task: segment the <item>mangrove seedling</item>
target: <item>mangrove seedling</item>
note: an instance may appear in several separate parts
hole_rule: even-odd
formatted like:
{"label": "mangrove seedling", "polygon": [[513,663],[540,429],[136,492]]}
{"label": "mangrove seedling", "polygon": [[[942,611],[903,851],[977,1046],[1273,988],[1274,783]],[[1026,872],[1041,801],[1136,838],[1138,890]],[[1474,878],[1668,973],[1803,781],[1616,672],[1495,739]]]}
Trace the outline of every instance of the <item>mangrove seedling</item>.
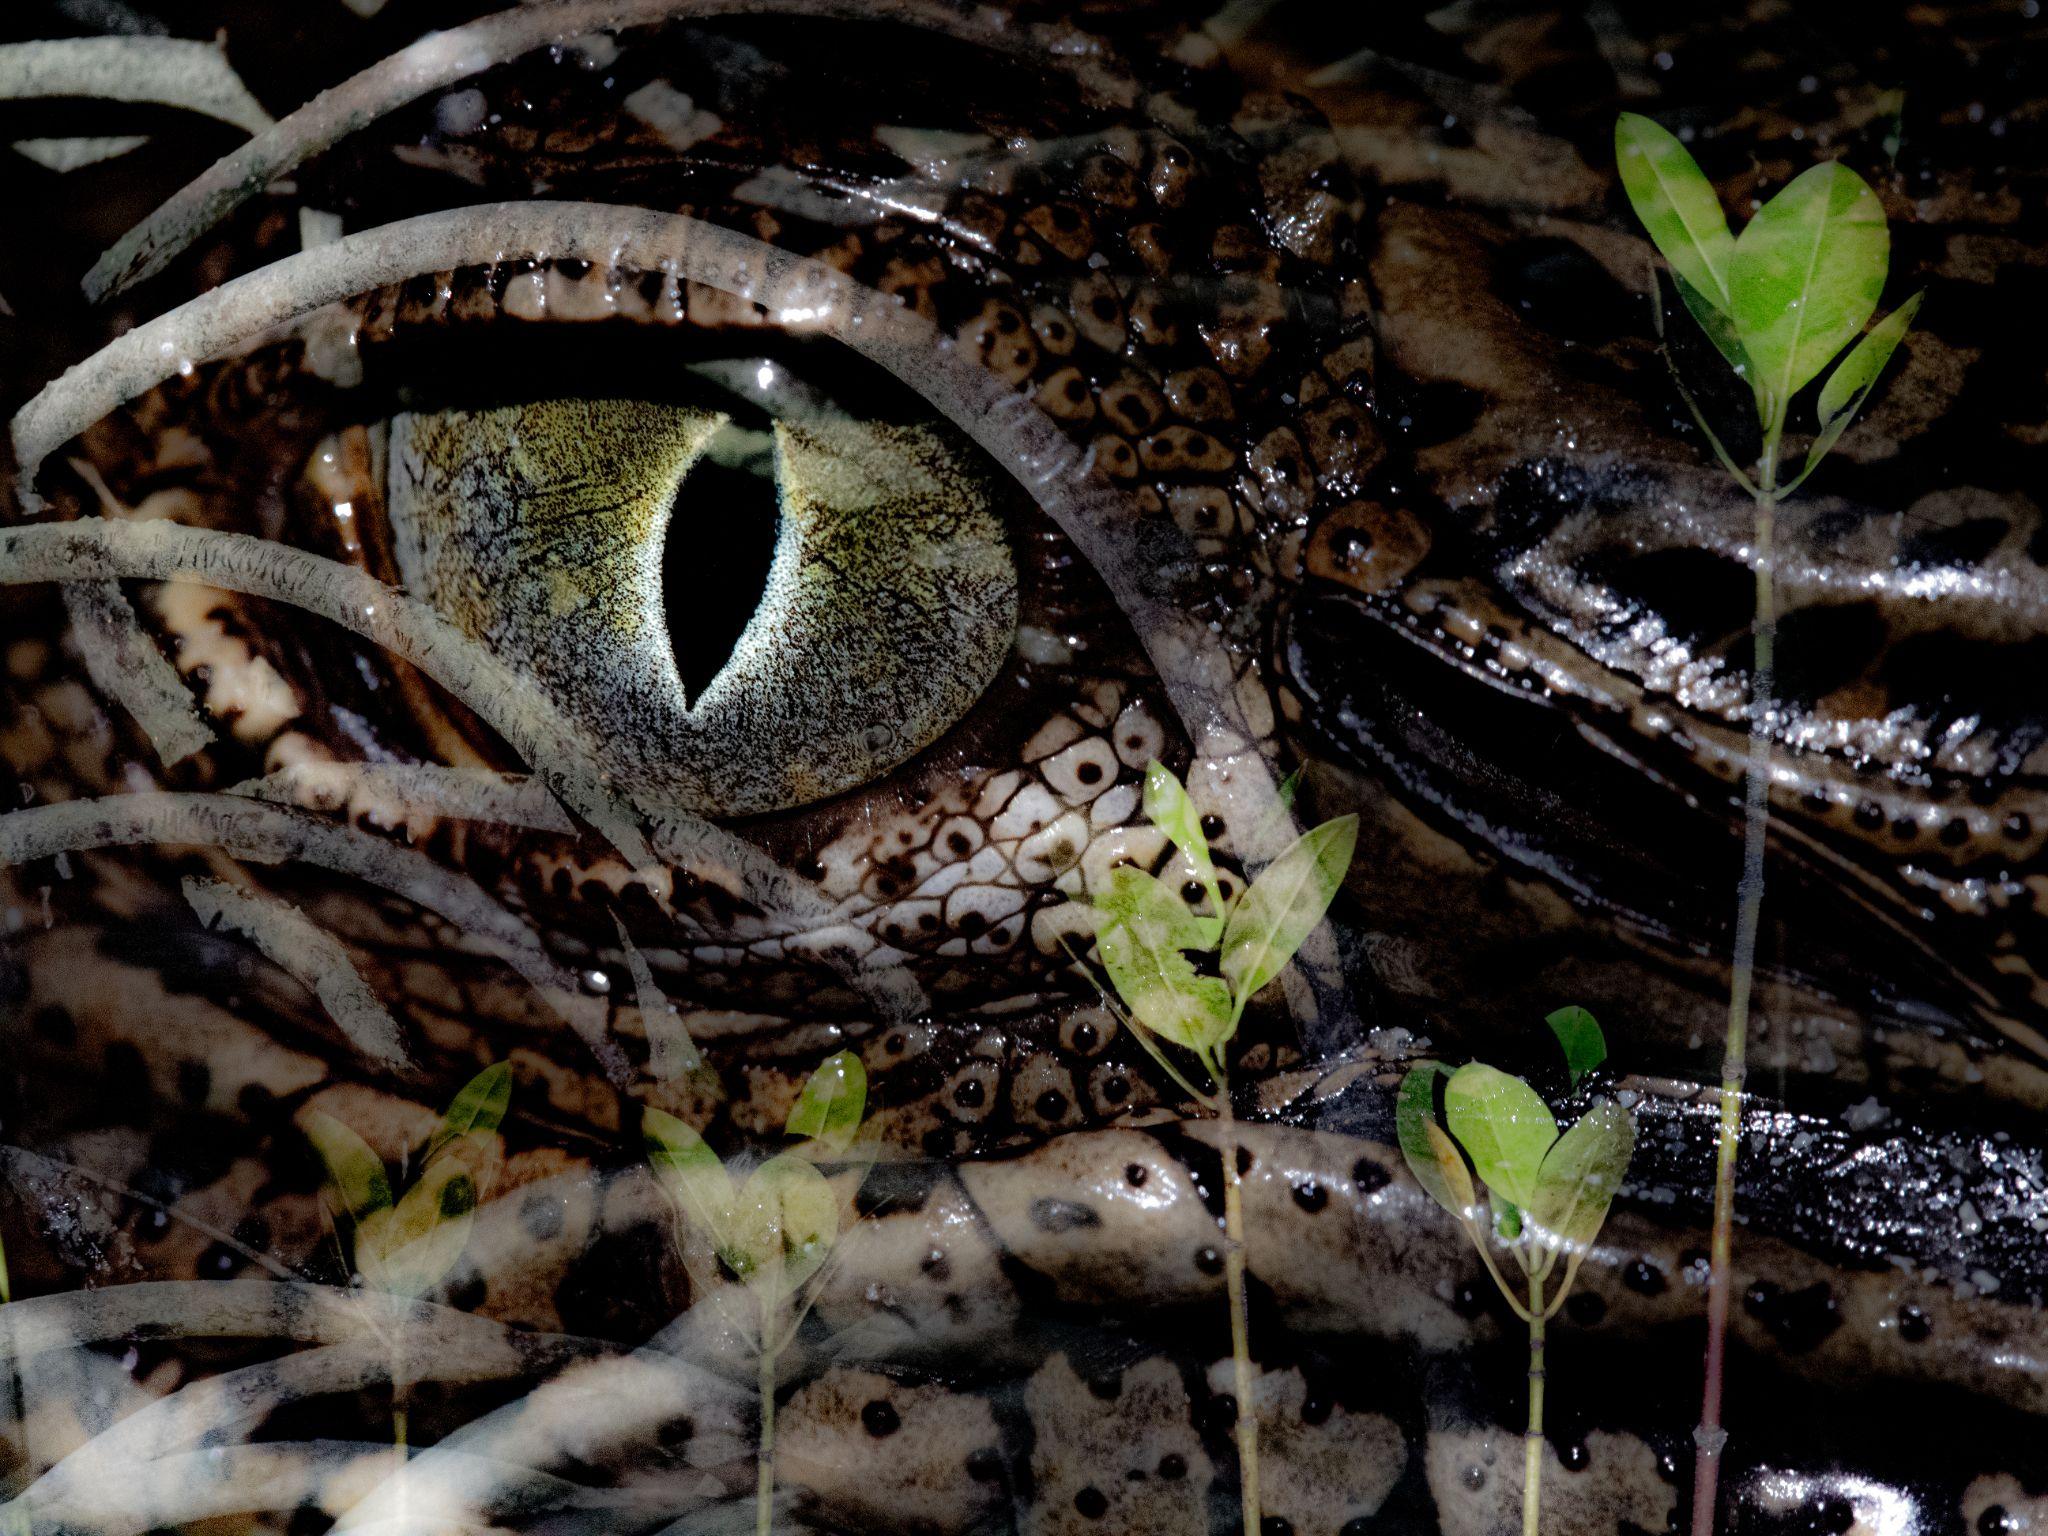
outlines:
{"label": "mangrove seedling", "polygon": [[[439,1284],[455,1266],[468,1242],[477,1209],[495,1181],[501,1159],[499,1128],[510,1105],[511,1063],[501,1061],[481,1071],[458,1091],[425,1147],[417,1178],[397,1197],[382,1159],[352,1128],[323,1111],[309,1110],[302,1127],[325,1166],[331,1217],[355,1274],[364,1288],[411,1300]],[[393,1444],[402,1456],[407,1444],[407,1394],[401,1336],[393,1335]]]}
{"label": "mangrove seedling", "polygon": [[[1226,1126],[1235,1122],[1228,1075],[1228,1050],[1252,997],[1277,978],[1321,921],[1349,869],[1357,838],[1357,816],[1345,816],[1317,826],[1293,842],[1232,902],[1226,902],[1199,815],[1180,780],[1157,761],[1147,769],[1143,810],[1193,868],[1201,899],[1194,907],[1175,886],[1131,865],[1116,866],[1094,897],[1097,951],[1112,988],[1104,997],[1128,1030],[1183,1092]],[[1246,1254],[1239,1159],[1231,1145],[1223,1156],[1226,1236],[1225,1271],[1232,1337],[1244,1536],[1259,1536],[1261,1525],[1256,1411],[1252,1388],[1245,1289]],[[1208,1087],[1199,1087],[1168,1053],[1182,1053]]]}
{"label": "mangrove seedling", "polygon": [[[858,1057],[840,1050],[810,1076],[786,1122],[786,1133],[802,1141],[754,1166],[722,1162],[695,1128],[656,1108],[643,1112],[643,1132],[651,1168],[681,1217],[707,1240],[721,1269],[744,1288],[751,1314],[739,1322],[756,1356],[759,1423],[756,1499],[756,1536],[770,1536],[773,1512],[777,1361],[813,1306],[863,1174],[870,1140],[864,1135],[867,1077]],[[857,1165],[846,1194],[836,1193],[819,1164]],[[715,1276],[692,1274],[701,1294],[715,1294]]]}
{"label": "mangrove seedling", "polygon": [[[1728,1028],[1724,1044],[1708,1298],[1708,1336],[1694,1503],[1694,1536],[1712,1536],[1721,1446],[1722,1378],[1731,1284],[1732,1212],[1754,959],[1763,889],[1763,853],[1767,828],[1776,622],[1773,577],[1774,507],[1805,482],[1847,430],[1913,321],[1925,292],[1918,292],[1866,333],[1888,273],[1889,236],[1876,193],[1854,171],[1834,161],[1814,166],[1789,183],[1758,211],[1738,237],[1731,234],[1713,186],[1677,138],[1647,117],[1623,113],[1616,125],[1617,164],[1630,203],[1668,265],[1683,305],[1752,393],[1762,439],[1754,475],[1745,472],[1714,433],[1666,349],[1675,386],[1719,460],[1756,504],[1753,555],[1755,618],[1745,793],[1744,861],[1739,890]],[[1781,481],[1781,456],[1791,400],[1854,341],[1817,393],[1815,433],[1797,475]],[[1661,300],[1654,311],[1663,332]]]}
{"label": "mangrove seedling", "polygon": [[[1584,1257],[1597,1237],[1632,1156],[1635,1136],[1631,1113],[1613,1101],[1598,1101],[1561,1135],[1549,1107],[1525,1081],[1475,1061],[1453,1071],[1433,1061],[1415,1066],[1403,1080],[1397,1099],[1397,1136],[1409,1168],[1424,1190],[1460,1223],[1510,1308],[1529,1328],[1529,1385],[1523,1492],[1523,1536],[1538,1536],[1547,1323],[1564,1306]],[[1605,1058],[1605,1041],[1590,1012],[1573,1006],[1551,1014],[1547,1021],[1562,1046],[1574,1087]],[[1521,1280],[1513,1285],[1494,1256],[1496,1246],[1506,1250]],[[1437,1118],[1438,1084],[1442,1084],[1443,1124]],[[1485,1190],[1484,1206],[1474,1176]]]}

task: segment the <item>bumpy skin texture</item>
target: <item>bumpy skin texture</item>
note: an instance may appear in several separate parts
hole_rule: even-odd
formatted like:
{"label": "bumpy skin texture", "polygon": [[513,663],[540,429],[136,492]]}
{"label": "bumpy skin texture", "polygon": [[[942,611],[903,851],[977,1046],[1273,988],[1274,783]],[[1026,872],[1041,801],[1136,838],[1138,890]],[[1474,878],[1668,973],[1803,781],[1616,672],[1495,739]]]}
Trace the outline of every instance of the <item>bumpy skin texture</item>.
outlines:
{"label": "bumpy skin texture", "polygon": [[[1839,457],[1782,516],[1786,714],[1754,1081],[1777,1097],[1751,1121],[1738,1258],[1730,1529],[1949,1529],[2035,1508],[2044,1352],[2041,945],[2041,312],[2040,25],[1997,10],[1900,11],[1825,40],[1779,9],[1698,17],[1477,6],[1332,19],[1324,6],[1232,7],[1207,29],[1137,1],[984,14],[989,48],[888,24],[780,16],[641,28],[506,63],[352,134],[104,312],[69,290],[98,250],[232,142],[219,129],[153,117],[151,147],[68,179],[9,170],[47,219],[0,262],[13,400],[133,320],[299,248],[303,207],[357,228],[489,197],[629,202],[719,222],[895,295],[1054,422],[1182,558],[1154,573],[1213,624],[1243,719],[1316,816],[1361,810],[1367,831],[1337,926],[1352,1014],[1308,1029],[1273,994],[1249,1022],[1240,1072],[1253,1288],[1269,1513],[1295,1532],[1492,1531],[1519,1506],[1517,1345],[1477,1263],[1390,1152],[1390,1083],[1424,1049],[1538,1067],[1528,1026],[1565,1000],[1606,1020],[1645,1126],[1632,1184],[1556,1336],[1547,1507],[1557,1530],[1627,1533],[1685,1520],[1712,1112],[1684,1081],[1710,1078],[1725,1000],[1745,687],[1747,517],[1678,411],[1648,330],[1649,253],[1615,192],[1603,141],[1620,106],[1681,126],[1734,208],[1837,151],[1874,180],[1894,225],[1894,291],[1932,288],[1922,327]],[[784,1518],[835,1531],[1196,1530],[1236,1519],[1221,1297],[1220,1147],[1071,965],[1082,896],[1119,859],[1160,866],[1166,846],[1137,809],[1146,762],[1189,766],[1190,734],[1111,589],[1012,471],[949,448],[992,485],[1017,572],[1018,636],[998,673],[936,742],[849,792],[735,824],[819,891],[824,916],[794,925],[750,906],[737,870],[708,855],[634,872],[598,836],[450,818],[376,785],[309,775],[294,803],[456,872],[532,927],[632,1063],[609,1079],[561,1015],[455,926],[365,884],[188,849],[101,850],[0,871],[14,1201],[0,1212],[17,1293],[111,1348],[41,1355],[28,1383],[35,1471],[147,1403],[185,1413],[153,1455],[272,1440],[211,1485],[166,1465],[123,1529],[217,1516],[294,1531],[377,1517],[389,1363],[314,1356],[343,1271],[300,1122],[319,1107],[396,1163],[483,1062],[516,1064],[506,1170],[413,1353],[414,1441],[444,1437],[585,1493],[567,1522],[651,1530],[752,1496],[750,1366],[719,1333],[637,1152],[642,1105],[681,1114],[723,1149],[773,1144],[804,1074],[842,1044],[870,1069],[886,1152],[784,1380]],[[578,262],[431,272],[193,369],[87,431],[41,480],[55,516],[133,515],[259,535],[396,580],[384,434],[391,414],[571,399],[701,399],[678,379],[693,363],[765,360],[883,426],[941,433],[932,404],[718,290]],[[21,803],[228,786],[273,770],[394,761],[527,770],[467,707],[388,653],[277,605],[187,585],[130,584],[129,596],[216,734],[203,753],[165,769],[129,715],[95,689],[55,591],[7,588],[0,760]],[[399,1026],[411,1072],[365,1061],[288,971],[193,918],[179,883],[198,874],[288,898],[339,940]],[[472,8],[393,3],[374,19],[203,7],[274,111]],[[680,661],[745,618],[746,549],[688,526],[667,546],[663,590]],[[236,1324],[133,1345],[121,1287],[233,1278]],[[621,930],[686,1017],[717,1078],[655,1079]],[[113,1529],[86,1459],[46,1486],[52,1522]],[[929,1005],[892,1018],[857,983],[864,965],[910,976]],[[473,1508],[512,1528],[550,1506],[506,1475]],[[127,9],[53,5],[19,35],[121,23]],[[606,748],[634,738],[601,696],[569,712]],[[1232,888],[1247,828],[1211,824]],[[203,1383],[236,1367],[244,1408],[229,1416]],[[1871,84],[1908,80],[1902,120]]]}

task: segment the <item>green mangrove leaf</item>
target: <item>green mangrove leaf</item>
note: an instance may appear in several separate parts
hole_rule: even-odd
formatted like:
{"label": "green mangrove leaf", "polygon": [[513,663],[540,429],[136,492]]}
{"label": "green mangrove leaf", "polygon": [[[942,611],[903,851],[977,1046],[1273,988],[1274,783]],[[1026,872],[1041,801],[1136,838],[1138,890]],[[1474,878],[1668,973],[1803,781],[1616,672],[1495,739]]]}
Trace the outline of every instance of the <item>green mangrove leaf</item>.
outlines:
{"label": "green mangrove leaf", "polygon": [[1734,318],[1675,272],[1674,281],[1681,300],[1707,337],[1728,362],[1737,375],[1747,384],[1753,383],[1753,367]]}
{"label": "green mangrove leaf", "polygon": [[1301,836],[1255,879],[1233,910],[1223,934],[1219,969],[1229,982],[1239,1009],[1280,973],[1322,919],[1343,882],[1355,850],[1359,819],[1351,814],[1320,825]]}
{"label": "green mangrove leaf", "polygon": [[1492,1213],[1494,1229],[1502,1240],[1512,1242],[1521,1236],[1524,1223],[1523,1211],[1514,1202],[1503,1197],[1497,1192],[1489,1192],[1489,1201]]}
{"label": "green mangrove leaf", "polygon": [[351,1223],[359,1225],[373,1213],[392,1205],[391,1187],[381,1158],[350,1127],[320,1110],[307,1110],[302,1127],[327,1171],[330,1187],[341,1204],[341,1214]]}
{"label": "green mangrove leaf", "polygon": [[1457,1069],[1445,1090],[1446,1119],[1450,1131],[1471,1158],[1478,1175],[1491,1190],[1524,1207],[1531,1204],[1544,1157],[1558,1137],[1554,1118],[1540,1097],[1521,1080],[1478,1062]]}
{"label": "green mangrove leaf", "polygon": [[1195,914],[1176,890],[1148,873],[1126,865],[1112,868],[1093,906],[1112,924],[1123,924],[1138,929],[1147,944],[1185,950],[1204,950],[1214,945],[1222,929],[1222,919]]}
{"label": "green mangrove leaf", "polygon": [[1732,306],[1730,270],[1735,244],[1714,187],[1679,140],[1653,120],[1638,114],[1621,113],[1616,125],[1616,159],[1623,186],[1637,216],[1674,272],[1712,307],[1725,311]]}
{"label": "green mangrove leaf", "polygon": [[1590,1110],[1557,1141],[1543,1161],[1529,1213],[1555,1244],[1581,1252],[1595,1240],[1629,1165],[1635,1138],[1633,1118],[1616,1104],[1602,1103]]}
{"label": "green mangrove leaf", "polygon": [[1607,1049],[1602,1031],[1591,1013],[1583,1007],[1574,1005],[1559,1009],[1546,1016],[1546,1022],[1558,1040],[1565,1056],[1572,1086],[1576,1087],[1585,1074],[1597,1068],[1606,1059]]}
{"label": "green mangrove leaf", "polygon": [[455,1265],[468,1241],[476,1211],[494,1181],[501,1157],[495,1131],[466,1134],[444,1144],[412,1187],[388,1210],[377,1212],[359,1227],[355,1262],[367,1282],[394,1295],[417,1297],[439,1283]]}
{"label": "green mangrove leaf", "polygon": [[843,1049],[823,1062],[809,1078],[787,1120],[786,1130],[789,1135],[810,1137],[826,1151],[836,1153],[846,1150],[859,1132],[865,1109],[867,1078],[864,1066],[852,1052]]}
{"label": "green mangrove leaf", "polygon": [[789,1152],[770,1159],[751,1175],[735,1201],[731,1228],[720,1248],[721,1257],[740,1280],[778,1299],[792,1293],[822,1266],[838,1235],[839,1204],[829,1183],[813,1164]]}
{"label": "green mangrove leaf", "polygon": [[1908,332],[1926,295],[1922,289],[1864,335],[1843,359],[1823,385],[1816,404],[1821,433],[1809,458],[1824,454],[1840,436],[1873,389],[1894,351]]}
{"label": "green mangrove leaf", "polygon": [[1098,948],[1113,985],[1137,1025],[1206,1059],[1214,1048],[1229,1038],[1233,1025],[1230,988],[1221,978],[1198,975],[1187,955],[1172,941],[1162,942],[1155,926],[1117,921],[1098,932]]}
{"label": "green mangrove leaf", "polygon": [[474,1133],[495,1133],[508,1109],[511,1090],[511,1063],[499,1062],[483,1070],[458,1091],[428,1145],[425,1158],[430,1162],[443,1145],[456,1138]]}
{"label": "green mangrove leaf", "polygon": [[1875,309],[1888,269],[1889,237],[1881,204],[1864,179],[1838,162],[1826,162],[1799,175],[1758,212],[1736,241],[1732,265],[1733,314],[1756,372],[1751,385],[1776,412],[1861,331]]}
{"label": "green mangrove leaf", "polygon": [[1396,1136],[1410,1170],[1425,1192],[1448,1212],[1462,1219],[1475,1201],[1475,1193],[1463,1155],[1435,1120],[1434,1093],[1437,1079],[1450,1075],[1441,1063],[1425,1062],[1410,1069],[1403,1079],[1396,1101]]}
{"label": "green mangrove leaf", "polygon": [[722,1244],[730,1221],[735,1197],[731,1178],[720,1160],[694,1128],[670,1114],[651,1107],[643,1110],[643,1136],[651,1167],[669,1198],[706,1232],[716,1246]]}
{"label": "green mangrove leaf", "polygon": [[[1172,772],[1155,760],[1148,767],[1143,796],[1144,813],[1187,856],[1208,896],[1211,913],[1206,920],[1221,930],[1223,899],[1199,813],[1182,784]],[[1213,931],[1199,948],[1215,943]]]}

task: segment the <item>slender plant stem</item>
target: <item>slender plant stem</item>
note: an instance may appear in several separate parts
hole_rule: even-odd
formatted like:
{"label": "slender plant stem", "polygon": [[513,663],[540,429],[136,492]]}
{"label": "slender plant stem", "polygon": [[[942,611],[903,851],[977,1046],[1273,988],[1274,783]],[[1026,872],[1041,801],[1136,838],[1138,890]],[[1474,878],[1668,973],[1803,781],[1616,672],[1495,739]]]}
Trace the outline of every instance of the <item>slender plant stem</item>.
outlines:
{"label": "slender plant stem", "polygon": [[1776,615],[1772,566],[1775,502],[1785,410],[1779,405],[1766,429],[1757,485],[1754,550],[1755,622],[1746,780],[1743,867],[1739,889],[1729,1014],[1723,1059],[1708,1297],[1708,1328],[1701,1418],[1694,1435],[1697,1449],[1692,1536],[1713,1536],[1716,1524],[1719,1469],[1727,1436],[1722,1423],[1726,1341],[1732,1282],[1731,1256],[1736,1164],[1740,1140],[1747,1037],[1764,882],[1764,855],[1768,825]]}
{"label": "slender plant stem", "polygon": [[1240,1466],[1241,1505],[1244,1536],[1260,1536],[1261,1512],[1257,1412],[1248,1342],[1248,1310],[1246,1292],[1246,1250],[1239,1152],[1234,1130],[1235,1120],[1227,1078],[1217,1072],[1217,1113],[1223,1125],[1233,1131],[1223,1141],[1226,1248],[1225,1271],[1231,1325],[1236,1405],[1235,1436]]}
{"label": "slender plant stem", "polygon": [[758,1386],[760,1425],[757,1457],[756,1536],[769,1536],[772,1530],[775,1477],[774,1467],[776,1371],[777,1351],[769,1347],[764,1328],[764,1339],[758,1362]]}
{"label": "slender plant stem", "polygon": [[1538,1536],[1540,1523],[1540,1495],[1541,1455],[1544,1443],[1545,1347],[1546,1314],[1543,1305],[1543,1279],[1532,1272],[1530,1283],[1529,1319],[1528,1420],[1525,1436],[1525,1471],[1523,1501],[1523,1536]]}

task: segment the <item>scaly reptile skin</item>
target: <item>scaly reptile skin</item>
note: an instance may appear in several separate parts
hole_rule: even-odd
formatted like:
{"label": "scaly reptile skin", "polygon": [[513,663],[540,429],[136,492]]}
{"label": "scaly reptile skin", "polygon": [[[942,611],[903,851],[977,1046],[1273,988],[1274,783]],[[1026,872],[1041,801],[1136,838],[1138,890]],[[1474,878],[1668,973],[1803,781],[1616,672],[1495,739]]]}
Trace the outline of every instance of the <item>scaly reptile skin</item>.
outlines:
{"label": "scaly reptile skin", "polygon": [[[139,132],[146,145],[63,175],[12,157],[0,361],[15,406],[118,334],[321,239],[480,202],[613,204],[706,220],[893,297],[1074,455],[1055,480],[979,446],[931,399],[798,316],[621,260],[520,259],[417,272],[190,363],[61,446],[0,533],[104,514],[244,534],[417,590],[540,698],[615,784],[647,783],[735,644],[769,566],[768,417],[920,463],[922,517],[892,545],[855,530],[816,565],[822,613],[905,623],[887,574],[946,549],[954,508],[991,521],[1014,569],[1015,631],[911,649],[811,642],[793,620],[739,642],[787,713],[715,736],[687,806],[754,846],[657,835],[654,869],[553,804],[462,820],[324,765],[442,764],[531,775],[494,694],[441,686],[391,646],[272,598],[186,582],[122,586],[207,744],[168,768],[51,583],[8,585],[0,628],[0,842],[60,802],[221,790],[294,771],[266,837],[356,850],[358,863],[139,839],[0,868],[6,1238],[21,1384],[5,1454],[36,1531],[443,1529],[705,1531],[752,1519],[753,1368],[720,1333],[638,1152],[644,1105],[681,1115],[724,1151],[772,1145],[804,1076],[841,1045],[867,1064],[885,1148],[803,1342],[785,1360],[777,1473],[784,1530],[1167,1533],[1238,1528],[1216,1132],[1126,1035],[1072,961],[1086,894],[1118,860],[1162,866],[1137,790],[1149,760],[1188,770],[1209,727],[1161,668],[1204,669],[1235,710],[1236,775],[1302,770],[1301,814],[1362,813],[1361,849],[1311,981],[1254,1010],[1238,1076],[1269,1531],[1483,1536],[1519,1518],[1521,1346],[1477,1260],[1392,1151],[1391,1089],[1412,1056],[1487,1057],[1558,1090],[1540,1016],[1573,1001],[1601,1017],[1643,1129],[1630,1183],[1553,1338],[1546,1530],[1619,1536],[1688,1524],[1715,1105],[1740,850],[1751,516],[1686,419],[1650,330],[1651,251],[1614,183],[1608,135],[1624,108],[1679,128],[1732,209],[1837,154],[1877,187],[1894,235],[1887,304],[1926,286],[1919,327],[1836,457],[1779,515],[1779,746],[1738,1235],[1724,1530],[2019,1532],[2048,1519],[2038,1444],[2048,1401],[2047,981],[2040,970],[2048,590],[2044,26],[2029,6],[1777,7],[1231,5],[1206,23],[1152,0],[979,8],[698,6],[469,65],[273,179],[144,283],[92,307],[76,279],[148,211],[241,140],[206,116],[104,103],[10,103],[21,137]],[[393,1476],[388,1350],[366,1346],[302,1125],[323,1109],[397,1165],[471,1073],[511,1060],[505,1169],[456,1268],[404,1328],[415,1461]],[[178,36],[211,38],[279,115],[425,33],[485,15],[472,0],[349,8],[209,0],[163,18]],[[430,482],[506,483],[518,431],[484,456],[449,414],[568,401],[737,410],[748,429],[693,464],[650,567],[627,536],[663,507],[610,483],[660,446],[630,411],[516,418],[566,515],[528,539],[528,491],[423,514]],[[366,1055],[283,956],[193,914],[188,878],[290,901],[353,962],[405,1061]],[[717,1079],[658,1075],[622,931],[687,1020]],[[164,29],[138,6],[48,0],[0,20],[7,39]],[[1259,832],[1213,773],[1192,777],[1233,890]],[[1112,515],[1092,547],[1053,503],[1078,487]],[[411,541],[427,525],[461,547],[432,591]],[[1135,595],[1194,623],[1196,656],[1172,651]]]}

